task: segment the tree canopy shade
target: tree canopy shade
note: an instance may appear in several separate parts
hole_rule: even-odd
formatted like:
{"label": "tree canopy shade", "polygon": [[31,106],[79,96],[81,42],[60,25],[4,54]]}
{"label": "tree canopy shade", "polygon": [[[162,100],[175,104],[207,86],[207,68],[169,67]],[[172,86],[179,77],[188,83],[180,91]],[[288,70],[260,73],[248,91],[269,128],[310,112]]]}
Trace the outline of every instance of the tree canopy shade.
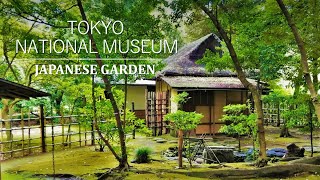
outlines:
{"label": "tree canopy shade", "polygon": [[29,99],[31,96],[32,98],[41,97],[50,96],[50,94],[45,92],[34,89],[26,86],[9,81],[4,79],[0,78],[0,98],[14,99],[16,98]]}

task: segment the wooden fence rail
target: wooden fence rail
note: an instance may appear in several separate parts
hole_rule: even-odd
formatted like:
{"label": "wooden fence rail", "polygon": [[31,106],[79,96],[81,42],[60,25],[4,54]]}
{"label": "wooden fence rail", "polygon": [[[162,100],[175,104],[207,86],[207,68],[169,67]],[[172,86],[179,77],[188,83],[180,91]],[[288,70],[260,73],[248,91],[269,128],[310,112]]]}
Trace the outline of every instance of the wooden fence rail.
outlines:
{"label": "wooden fence rail", "polygon": [[18,119],[10,119],[6,120],[0,119],[0,143],[1,149],[0,153],[1,159],[8,159],[16,157],[20,157],[38,153],[51,151],[54,146],[54,150],[91,145],[94,145],[95,140],[99,139],[93,127],[92,121],[78,121],[85,116],[77,116],[73,115],[65,116],[56,116],[44,117],[43,113],[39,113],[41,117],[31,118],[32,117],[25,118],[21,115],[22,118]]}

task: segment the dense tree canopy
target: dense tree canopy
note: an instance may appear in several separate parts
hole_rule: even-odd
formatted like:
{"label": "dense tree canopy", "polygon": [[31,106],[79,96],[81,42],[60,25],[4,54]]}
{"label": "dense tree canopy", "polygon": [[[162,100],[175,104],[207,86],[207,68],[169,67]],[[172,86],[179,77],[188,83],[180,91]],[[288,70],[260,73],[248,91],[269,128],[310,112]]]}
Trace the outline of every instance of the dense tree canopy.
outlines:
{"label": "dense tree canopy", "polygon": [[[168,51],[163,53],[135,53],[131,51],[108,53],[103,52],[104,47],[103,40],[110,44],[115,40],[123,41],[130,40],[152,39],[159,42],[165,38],[171,42],[177,39],[179,48],[185,43],[193,41],[210,33],[216,33],[221,40],[222,56],[207,51],[202,59],[196,62],[205,66],[208,71],[225,69],[236,72],[243,85],[250,90],[257,116],[256,121],[258,138],[260,147],[260,160],[266,159],[266,144],[264,134],[262,101],[277,104],[281,101],[290,104],[292,109],[282,116],[288,119],[285,126],[292,127],[298,124],[308,124],[304,119],[306,113],[320,114],[319,89],[320,58],[319,47],[320,35],[319,22],[320,4],[317,0],[287,1],[241,0],[174,0],[170,1],[160,0],[122,0],[118,1],[108,0],[98,0],[94,1],[82,0],[48,0],[38,1],[16,0],[6,0],[0,2],[0,54],[2,58],[0,62],[0,77],[28,86],[49,92],[53,96],[39,100],[23,101],[19,99],[9,100],[1,99],[1,117],[6,119],[14,114],[16,105],[25,106],[29,109],[38,106],[40,102],[50,106],[45,115],[60,115],[80,113],[87,114],[89,118],[81,121],[88,121],[95,118],[100,136],[111,150],[123,169],[128,167],[125,134],[135,128],[135,119],[144,129],[142,121],[138,121],[126,106],[126,88],[113,87],[118,82],[123,80],[126,84],[131,81],[142,78],[154,78],[155,74],[125,75],[104,75],[99,71],[96,76],[63,74],[55,75],[36,75],[36,65],[95,65],[99,66],[117,64],[128,64],[137,65],[142,64],[155,65],[157,71],[163,67],[163,59],[172,54]],[[47,53],[51,51],[47,45],[44,53],[36,53],[34,47],[30,53],[16,52],[16,40],[35,41],[39,43],[40,39],[80,41],[92,42],[92,50],[98,53],[90,53],[83,51],[76,53]],[[120,35],[100,25],[91,33],[91,29],[86,29],[84,23],[77,29],[71,30],[70,20],[80,22],[110,22],[121,21],[124,25]],[[198,119],[195,123],[183,124],[177,129],[184,130],[194,128],[201,117],[195,114],[178,111],[175,117],[177,124],[194,119]],[[261,87],[249,82],[247,78],[255,79],[257,83],[264,82],[268,83],[273,93],[263,98]],[[288,90],[276,85],[286,81]],[[101,123],[100,119],[108,119],[108,123]],[[115,151],[115,146],[120,146],[121,151]],[[127,44],[123,43],[119,47],[125,49]],[[122,27],[116,24],[115,27],[118,31]],[[102,79],[104,84],[95,84]],[[293,105],[302,105],[294,110]],[[154,48],[159,49],[161,44],[157,44]],[[146,47],[146,51],[151,51],[150,47]],[[61,44],[56,48],[63,49]],[[312,101],[313,107],[309,107]],[[7,123],[6,127],[12,126]]]}

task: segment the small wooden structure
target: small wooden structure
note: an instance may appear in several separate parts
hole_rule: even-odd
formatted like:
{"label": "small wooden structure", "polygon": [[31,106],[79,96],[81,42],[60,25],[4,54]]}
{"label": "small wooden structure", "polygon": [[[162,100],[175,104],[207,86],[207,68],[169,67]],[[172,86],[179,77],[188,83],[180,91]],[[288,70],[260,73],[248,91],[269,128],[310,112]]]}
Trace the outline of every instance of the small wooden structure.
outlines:
{"label": "small wooden structure", "polygon": [[128,108],[134,111],[136,116],[141,119],[145,119],[146,115],[145,113],[146,105],[146,97],[149,91],[150,92],[154,92],[155,90],[155,80],[144,80],[140,79],[142,80],[137,80],[133,82],[129,82],[127,86],[127,108]]}
{"label": "small wooden structure", "polygon": [[49,96],[51,95],[47,93],[42,91],[37,90],[33,88],[29,87],[16,83],[0,78],[0,100],[1,98],[12,99],[18,98],[25,99],[29,99],[31,96],[32,98]]}
{"label": "small wooden structure", "polygon": [[[17,98],[24,99],[28,99],[32,98],[50,96],[48,93],[41,91],[16,83],[0,78],[0,99],[13,99]],[[0,117],[0,162],[3,160],[5,155],[8,154],[12,157],[14,152],[16,152],[17,151],[13,149],[13,143],[16,142],[20,142],[20,140],[16,140],[12,138],[12,131],[12,127],[14,120],[10,119],[1,119]],[[45,132],[43,127],[41,130],[42,144],[45,144],[44,134]],[[3,133],[10,134],[11,137],[6,138],[10,140],[4,140],[3,135]],[[24,121],[22,119],[21,124],[21,131],[25,132]],[[24,139],[22,142],[22,151],[24,151],[25,150],[24,145]],[[29,142],[29,150],[31,149],[30,146],[30,133],[29,134],[29,140],[25,142]],[[44,128],[43,118],[39,119]],[[4,148],[5,145],[9,145],[9,150],[5,149]],[[6,123],[6,128],[3,128],[4,123],[5,125]],[[42,108],[42,114],[43,112],[43,106],[41,106]],[[23,136],[24,138],[24,132],[23,134],[22,132]],[[1,173],[0,175],[0,180],[1,178]],[[7,127],[8,127],[10,128],[8,130]],[[30,132],[30,128],[29,127],[29,132]],[[30,125],[30,121],[28,121],[29,123]]]}
{"label": "small wooden structure", "polygon": [[[165,68],[156,75],[156,90],[154,95],[150,95],[155,99],[148,101],[147,110],[147,124],[154,129],[158,129],[158,133],[153,134],[157,135],[168,132],[167,126],[168,122],[163,122],[163,117],[166,113],[177,111],[178,105],[173,101],[173,97],[179,93],[185,91],[189,93],[190,98],[183,107],[183,110],[188,111],[195,111],[204,115],[199,125],[193,132],[193,134],[209,134],[213,135],[218,132],[223,123],[220,120],[223,114],[223,107],[229,104],[242,104],[247,102],[247,100],[251,98],[249,92],[242,84],[235,73],[225,70],[224,71],[218,70],[211,72],[207,72],[204,66],[196,63],[197,60],[202,58],[206,50],[221,54],[220,50],[217,50],[220,45],[220,40],[215,34],[210,34],[185,46],[177,53],[169,57],[165,60],[166,64]],[[251,79],[247,80],[255,85],[259,84],[255,80]]]}

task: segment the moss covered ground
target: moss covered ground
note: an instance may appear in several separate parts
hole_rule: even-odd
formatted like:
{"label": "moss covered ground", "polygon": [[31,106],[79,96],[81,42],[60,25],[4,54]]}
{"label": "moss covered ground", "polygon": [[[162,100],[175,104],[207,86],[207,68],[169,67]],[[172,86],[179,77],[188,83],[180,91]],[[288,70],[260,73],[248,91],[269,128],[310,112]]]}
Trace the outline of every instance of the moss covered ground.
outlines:
{"label": "moss covered ground", "polygon": [[[128,141],[129,161],[134,160],[134,151],[139,147],[146,146],[151,148],[153,152],[151,156],[153,162],[146,164],[136,164],[130,163],[132,167],[129,172],[123,173],[116,177],[120,179],[135,179],[133,180],[143,179],[207,179],[209,172],[212,173],[221,171],[246,170],[253,170],[256,168],[245,163],[228,163],[224,168],[217,165],[201,165],[201,167],[197,167],[181,169],[176,169],[177,162],[167,160],[162,157],[162,152],[169,147],[176,146],[176,138],[164,134],[161,138],[168,140],[166,143],[156,143],[153,137],[146,137],[139,135],[137,139]],[[89,146],[85,147],[56,151],[54,154],[55,170],[55,174],[68,175],[90,180],[95,179],[101,174],[117,166],[117,162],[113,157],[110,152],[96,152],[94,146]],[[8,180],[25,179],[51,179],[47,176],[53,175],[53,169],[52,152],[42,154],[8,160],[2,162],[2,179]],[[288,138],[279,138],[279,132],[278,128],[270,127],[267,130],[266,137],[268,148],[279,147],[285,147],[290,143],[295,143],[299,146],[309,146],[310,140],[308,134],[304,134],[296,130],[291,131],[294,137]],[[215,136],[213,144],[218,144],[236,146],[238,141],[231,137],[219,136]],[[303,173],[289,178],[291,179],[320,179],[317,174]],[[241,142],[241,146],[247,148],[252,144],[250,139],[244,138]],[[320,134],[315,133],[314,145],[319,145],[318,139]],[[286,164],[286,162],[270,164],[268,166],[276,166]]]}

